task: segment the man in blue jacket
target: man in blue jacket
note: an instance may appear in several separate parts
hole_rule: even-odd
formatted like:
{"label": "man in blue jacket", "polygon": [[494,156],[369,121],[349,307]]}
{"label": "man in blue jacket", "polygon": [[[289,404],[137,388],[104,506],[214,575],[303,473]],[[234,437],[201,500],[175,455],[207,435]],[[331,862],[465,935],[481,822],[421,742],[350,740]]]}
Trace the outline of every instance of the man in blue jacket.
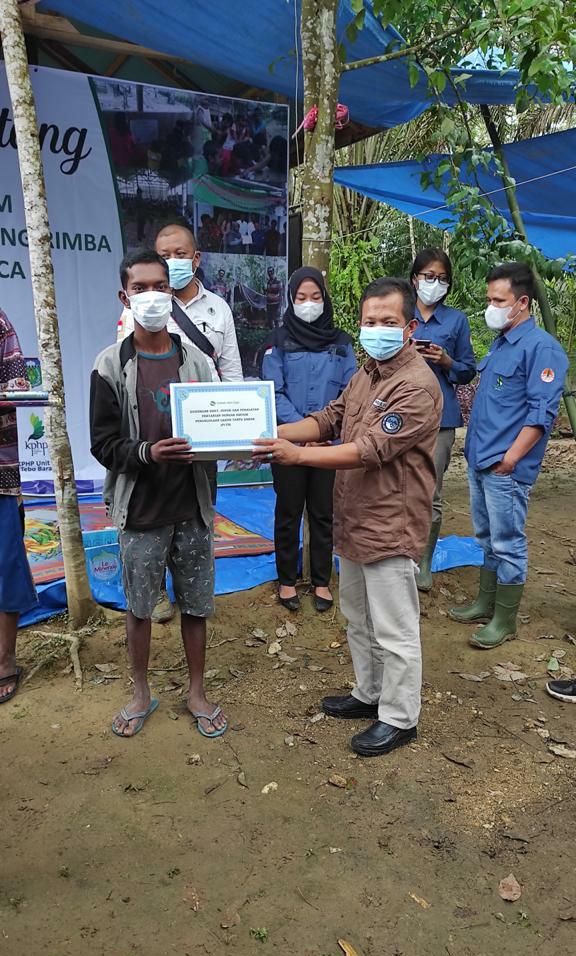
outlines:
{"label": "man in blue jacket", "polygon": [[529,311],[535,294],[535,283],[532,271],[525,263],[509,262],[495,267],[488,277],[486,324],[498,334],[489,353],[478,365],[481,377],[467,433],[465,453],[468,462],[472,520],[476,536],[484,552],[485,561],[480,573],[479,595],[472,604],[450,610],[450,617],[461,622],[488,621],[470,639],[474,646],[486,649],[494,647],[515,636],[517,614],[527,577],[528,561],[525,527],[530,491],[537,478],[550,434],[558,409],[568,365],[567,356],[556,339],[537,326]]}

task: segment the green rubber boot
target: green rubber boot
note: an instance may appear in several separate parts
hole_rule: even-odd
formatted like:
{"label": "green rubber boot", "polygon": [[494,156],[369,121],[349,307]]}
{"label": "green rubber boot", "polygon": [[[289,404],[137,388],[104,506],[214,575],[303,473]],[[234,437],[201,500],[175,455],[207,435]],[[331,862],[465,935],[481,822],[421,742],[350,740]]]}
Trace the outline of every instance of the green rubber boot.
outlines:
{"label": "green rubber boot", "polygon": [[470,604],[452,608],[448,613],[453,620],[463,623],[472,623],[480,621],[490,621],[494,613],[497,582],[497,573],[482,566],[480,570],[479,589],[477,598]]}
{"label": "green rubber boot", "polygon": [[470,643],[474,646],[483,649],[488,649],[498,647],[506,641],[516,637],[516,620],[524,589],[524,584],[514,585],[505,585],[497,583],[496,598],[494,615],[489,623],[475,632],[470,639]]}
{"label": "green rubber boot", "polygon": [[432,588],[433,584],[431,566],[434,552],[441,528],[441,521],[433,521],[425,550],[419,563],[419,571],[416,575],[416,581],[417,589],[422,592],[429,592]]}

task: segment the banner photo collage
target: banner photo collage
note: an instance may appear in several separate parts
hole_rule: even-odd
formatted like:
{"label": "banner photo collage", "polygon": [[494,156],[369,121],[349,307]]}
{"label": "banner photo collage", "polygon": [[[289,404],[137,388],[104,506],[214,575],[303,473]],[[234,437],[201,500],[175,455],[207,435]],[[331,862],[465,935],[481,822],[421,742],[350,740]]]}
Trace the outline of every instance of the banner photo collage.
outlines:
{"label": "banner photo collage", "polygon": [[[97,78],[92,81],[109,147],[112,168],[116,181],[126,250],[152,244],[161,226],[173,220],[185,222],[196,236],[201,253],[199,277],[206,288],[225,299],[234,317],[244,377],[259,377],[258,353],[273,329],[281,322],[287,286],[288,165],[288,107]],[[220,462],[219,483],[270,480],[269,467],[255,468],[251,461]]]}
{"label": "banner photo collage", "polygon": [[[282,319],[287,285],[288,166],[288,107],[35,67],[31,68],[47,187],[69,429],[79,490],[90,492],[101,487],[103,472],[90,453],[88,410],[90,372],[97,353],[115,341],[120,314],[118,266],[124,252],[152,244],[159,229],[172,219],[184,222],[195,232],[201,252],[200,279],[208,289],[225,299],[233,313],[245,378],[258,378],[258,351]],[[0,64],[0,305],[15,327],[31,365],[38,358],[24,212],[11,110],[4,70]],[[43,410],[18,409],[23,486],[30,493],[51,493],[51,471],[43,429]],[[256,469],[251,461],[220,462],[220,484],[270,481],[270,469]]]}

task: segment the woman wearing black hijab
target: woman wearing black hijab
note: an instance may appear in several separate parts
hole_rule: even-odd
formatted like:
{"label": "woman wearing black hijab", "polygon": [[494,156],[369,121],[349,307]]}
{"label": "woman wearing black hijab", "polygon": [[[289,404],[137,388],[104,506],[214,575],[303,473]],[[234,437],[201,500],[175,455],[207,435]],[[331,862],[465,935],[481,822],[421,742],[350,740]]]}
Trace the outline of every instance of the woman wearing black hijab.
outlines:
{"label": "woman wearing black hijab", "polygon": [[[293,273],[289,281],[289,302],[283,318],[283,326],[275,333],[273,343],[266,349],[262,364],[262,379],[274,381],[278,424],[295,422],[324,407],[339,396],[358,367],[351,340],[346,333],[334,327],[332,305],[321,273],[312,267],[303,267]],[[334,471],[302,466],[285,467],[272,465],[276,501],[275,518],[275,554],[279,585],[279,602],[293,612],[300,606],[296,589],[301,521],[305,505],[309,516],[311,580],[314,591],[314,606],[319,611],[326,611],[334,604],[329,586],[332,568],[332,501]]]}

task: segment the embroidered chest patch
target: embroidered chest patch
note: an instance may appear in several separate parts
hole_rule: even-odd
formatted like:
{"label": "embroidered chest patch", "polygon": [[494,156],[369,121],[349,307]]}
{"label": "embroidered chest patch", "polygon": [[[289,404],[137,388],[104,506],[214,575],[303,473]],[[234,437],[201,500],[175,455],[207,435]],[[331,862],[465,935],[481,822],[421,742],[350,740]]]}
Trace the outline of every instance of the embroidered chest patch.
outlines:
{"label": "embroidered chest patch", "polygon": [[396,413],[392,413],[384,417],[382,421],[382,429],[385,433],[390,435],[398,433],[400,431],[404,424],[402,416]]}

